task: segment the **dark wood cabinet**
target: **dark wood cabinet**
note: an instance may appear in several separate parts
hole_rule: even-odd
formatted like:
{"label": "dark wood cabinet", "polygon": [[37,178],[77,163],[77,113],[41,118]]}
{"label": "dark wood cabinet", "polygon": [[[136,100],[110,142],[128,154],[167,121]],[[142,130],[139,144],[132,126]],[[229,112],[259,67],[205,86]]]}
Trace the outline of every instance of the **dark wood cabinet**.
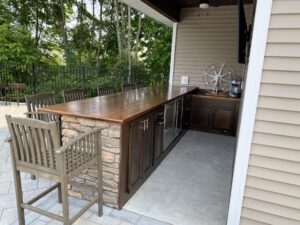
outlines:
{"label": "dark wood cabinet", "polygon": [[192,95],[191,120],[190,128],[195,130],[199,130],[204,131],[235,136],[237,127],[238,114],[240,99],[236,99],[227,97],[209,96],[197,94]]}
{"label": "dark wood cabinet", "polygon": [[185,130],[189,129],[190,123],[191,113],[191,109],[192,95],[189,94],[184,96],[183,109],[183,129]]}
{"label": "dark wood cabinet", "polygon": [[203,104],[202,102],[193,101],[192,104],[191,123],[190,127],[193,129],[209,129],[211,126],[211,115],[212,117],[211,109],[211,105],[206,103],[207,104]]}
{"label": "dark wood cabinet", "polygon": [[130,123],[130,127],[129,156],[129,167],[128,186],[129,192],[139,187],[144,178],[148,176],[151,172],[153,167],[152,161],[153,149],[154,117],[154,113],[150,113],[137,119]]}
{"label": "dark wood cabinet", "polygon": [[[191,111],[192,95],[183,95],[170,101],[135,119],[124,125],[122,129],[123,140],[122,143],[122,148],[125,149],[122,153],[121,161],[123,169],[122,173],[120,177],[122,194],[120,198],[120,204],[122,207],[125,203],[138,189],[147,179],[169,153],[175,145],[180,139],[184,133],[182,130],[189,128]],[[165,134],[171,134],[168,146],[164,146],[168,140]]]}
{"label": "dark wood cabinet", "polygon": [[215,105],[214,107],[213,105],[213,113],[212,128],[221,132],[231,132],[233,128],[233,125],[235,117],[235,110],[233,107],[229,106],[219,106]]}
{"label": "dark wood cabinet", "polygon": [[133,187],[138,186],[139,182],[142,178],[141,169],[141,150],[142,142],[140,141],[135,141],[137,140],[141,140],[143,135],[140,129],[140,122],[141,121],[137,120],[130,124],[130,139],[129,144],[130,142],[129,149],[129,170],[128,183],[128,187],[129,191],[131,191]]}

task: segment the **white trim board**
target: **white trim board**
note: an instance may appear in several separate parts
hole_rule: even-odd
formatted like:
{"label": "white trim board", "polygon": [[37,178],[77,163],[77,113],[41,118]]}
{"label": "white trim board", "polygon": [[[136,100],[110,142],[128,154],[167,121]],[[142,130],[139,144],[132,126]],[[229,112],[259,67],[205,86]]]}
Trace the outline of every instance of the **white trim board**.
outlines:
{"label": "white trim board", "polygon": [[245,89],[243,97],[243,104],[241,108],[241,119],[237,139],[236,154],[233,177],[227,224],[228,225],[239,225],[240,221],[247,173],[250,155],[252,139],[253,135],[257,105],[262,74],[266,46],[269,26],[272,4],[273,0],[265,0],[263,1],[257,1],[254,24],[253,34],[247,75]]}
{"label": "white trim board", "polygon": [[169,85],[173,85],[174,70],[175,60],[176,45],[177,39],[177,23],[174,23],[173,25],[172,40],[171,55],[170,68],[169,81]]}
{"label": "white trim board", "polygon": [[173,25],[173,21],[172,21],[168,18],[157,11],[145,3],[140,0],[120,0],[124,3],[139,11],[156,20],[170,27]]}

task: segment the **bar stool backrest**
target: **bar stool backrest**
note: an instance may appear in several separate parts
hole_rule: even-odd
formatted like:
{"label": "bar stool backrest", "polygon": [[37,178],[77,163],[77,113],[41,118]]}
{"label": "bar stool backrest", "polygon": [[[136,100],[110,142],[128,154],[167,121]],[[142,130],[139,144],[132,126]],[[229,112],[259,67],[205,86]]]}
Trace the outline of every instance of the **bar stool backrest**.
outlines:
{"label": "bar stool backrest", "polygon": [[27,107],[28,112],[37,112],[37,109],[43,107],[51,105],[54,105],[56,102],[55,96],[54,92],[45,92],[47,93],[42,93],[29,96],[25,96],[25,99]]}
{"label": "bar stool backrest", "polygon": [[134,85],[132,84],[123,84],[122,89],[123,93],[125,91],[127,91],[135,89]]}
{"label": "bar stool backrest", "polygon": [[56,122],[46,122],[29,118],[20,118],[12,117],[7,115],[6,118],[9,130],[11,136],[12,148],[12,156],[14,159],[16,165],[26,169],[35,171],[37,170],[42,171],[55,175],[59,174],[56,168],[57,161],[55,151],[59,148],[60,144],[60,139],[58,131]]}
{"label": "bar stool backrest", "polygon": [[97,92],[98,96],[100,96],[112,94],[114,93],[114,89],[112,87],[108,86],[104,87],[97,87]]}
{"label": "bar stool backrest", "polygon": [[145,84],[141,82],[137,83],[136,82],[136,86],[137,90],[138,88],[142,88],[145,87]]}
{"label": "bar stool backrest", "polygon": [[80,100],[84,99],[84,90],[81,88],[72,88],[74,89],[63,90],[63,98],[65,103],[67,102]]}

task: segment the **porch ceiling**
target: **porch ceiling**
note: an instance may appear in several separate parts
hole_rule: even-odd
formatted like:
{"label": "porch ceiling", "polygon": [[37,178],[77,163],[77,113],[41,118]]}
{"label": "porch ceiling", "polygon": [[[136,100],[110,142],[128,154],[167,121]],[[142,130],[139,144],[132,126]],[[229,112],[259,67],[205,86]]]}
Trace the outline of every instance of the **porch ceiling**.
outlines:
{"label": "porch ceiling", "polygon": [[[169,26],[171,26],[173,22],[176,22],[180,20],[180,14],[181,8],[192,7],[198,7],[201,1],[202,0],[178,0],[172,1],[172,3],[168,0],[122,0],[125,4],[129,5],[134,8],[159,21]],[[239,0],[209,0],[210,5],[213,7],[232,5],[236,5]],[[244,4],[252,4],[254,0],[244,0]]]}
{"label": "porch ceiling", "polygon": [[[238,1],[239,0],[209,0],[209,4],[214,7],[223,6],[232,5],[236,5]],[[176,2],[180,4],[181,8],[190,7],[198,7],[201,1],[202,0],[176,0]],[[252,4],[253,2],[253,0],[244,0],[244,4]]]}

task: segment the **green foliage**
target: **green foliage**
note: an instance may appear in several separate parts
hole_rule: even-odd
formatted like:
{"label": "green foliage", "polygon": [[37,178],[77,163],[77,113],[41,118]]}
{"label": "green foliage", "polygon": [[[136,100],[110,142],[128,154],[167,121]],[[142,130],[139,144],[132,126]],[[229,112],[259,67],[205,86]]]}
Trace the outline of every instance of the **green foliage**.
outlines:
{"label": "green foliage", "polygon": [[[120,24],[122,35],[122,43],[124,50],[124,56],[119,57],[116,23],[113,1],[105,0],[64,0],[62,5],[60,1],[40,0],[0,0],[0,62],[12,64],[21,70],[11,73],[9,80],[12,82],[17,75],[23,74],[22,82],[31,82],[30,73],[23,68],[32,68],[32,64],[47,66],[60,66],[65,65],[75,67],[90,67],[98,70],[93,72],[94,82],[88,79],[85,85],[90,87],[100,84],[113,84],[116,88],[128,80],[129,73],[128,68],[128,50],[132,58],[132,81],[148,83],[166,83],[169,72],[171,45],[171,29],[160,23],[144,15],[142,16],[141,31],[139,37],[139,46],[137,43],[136,36],[138,32],[139,14],[136,10],[132,9],[131,14],[131,37],[130,44],[132,49],[128,49],[128,29],[127,6],[120,4],[119,9],[124,15],[123,20],[120,12]],[[51,86],[58,78],[64,87],[78,86],[81,79],[73,78],[64,81],[64,76],[72,76],[72,74],[64,74],[56,75],[54,71],[48,70],[42,72],[46,78],[38,84],[45,83],[35,91],[55,90],[61,88],[57,83],[55,87]],[[100,3],[103,4],[102,20],[100,16]],[[97,60],[100,64],[101,72],[96,66]],[[135,51],[137,45],[138,57],[135,59]],[[95,3],[94,12],[92,10],[92,3]]]}
{"label": "green foliage", "polygon": [[30,31],[26,27],[21,25],[17,25],[11,28],[8,24],[4,23],[4,24],[0,25],[0,61],[5,62],[13,62],[21,66],[22,65],[31,64],[36,60],[39,53],[34,46],[32,40]]}
{"label": "green foliage", "polygon": [[143,25],[142,34],[142,40],[143,52],[141,56],[144,60],[145,64],[154,72],[160,72],[167,73],[169,72],[170,58],[171,47],[172,37],[172,32],[171,28],[169,28],[149,18],[145,18]]}

